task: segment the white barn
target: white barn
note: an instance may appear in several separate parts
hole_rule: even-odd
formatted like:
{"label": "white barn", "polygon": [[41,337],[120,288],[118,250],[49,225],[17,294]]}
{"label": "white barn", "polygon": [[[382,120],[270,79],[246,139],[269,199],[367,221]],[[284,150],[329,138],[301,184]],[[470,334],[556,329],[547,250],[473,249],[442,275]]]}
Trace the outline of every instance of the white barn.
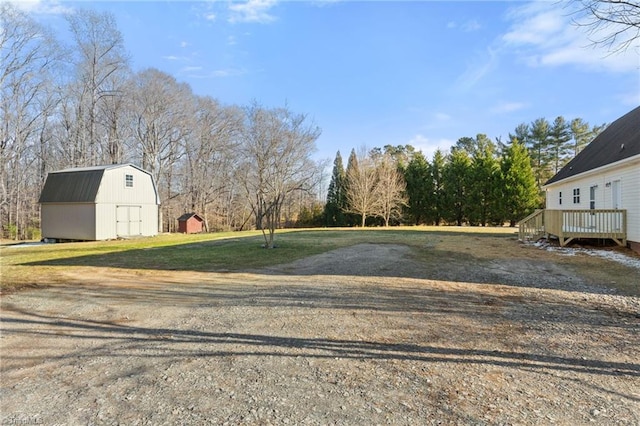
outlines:
{"label": "white barn", "polygon": [[39,201],[41,208],[41,229],[43,239],[64,240],[103,240],[136,236],[153,236],[158,234],[159,224],[159,197],[155,183],[150,173],[132,164],[116,164],[103,166],[67,169],[48,173]]}
{"label": "white barn", "polygon": [[[578,216],[573,215],[585,224],[589,224],[595,233],[601,225],[613,231],[623,225],[621,218],[626,224],[626,242],[634,250],[640,252],[640,108],[639,106],[611,124],[571,161],[545,184],[546,196],[546,209],[554,211],[580,210],[585,212],[582,219]],[[595,223],[596,218],[601,218],[601,222]],[[590,233],[586,232],[584,237],[588,237]],[[622,216],[617,211],[623,211]]]}

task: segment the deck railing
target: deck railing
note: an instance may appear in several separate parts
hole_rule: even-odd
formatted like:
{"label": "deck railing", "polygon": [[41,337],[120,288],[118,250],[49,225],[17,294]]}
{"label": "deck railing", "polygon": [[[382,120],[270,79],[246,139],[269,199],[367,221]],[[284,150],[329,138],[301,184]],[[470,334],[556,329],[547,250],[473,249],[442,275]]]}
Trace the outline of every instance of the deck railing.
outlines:
{"label": "deck railing", "polygon": [[615,209],[592,209],[590,210],[537,210],[526,218],[519,222],[519,237],[521,241],[536,240],[544,236],[552,235],[558,237],[561,246],[564,246],[576,238],[611,239],[621,246],[626,246],[626,235],[627,211]]}
{"label": "deck railing", "polygon": [[626,245],[626,234],[627,210],[609,209],[593,209],[589,210],[544,210],[544,224],[546,233],[557,236],[562,247],[567,244],[572,240],[578,238],[611,239],[620,245]]}
{"label": "deck railing", "polygon": [[519,239],[522,241],[535,241],[541,238],[545,235],[544,226],[544,210],[538,209],[518,223],[519,231]]}

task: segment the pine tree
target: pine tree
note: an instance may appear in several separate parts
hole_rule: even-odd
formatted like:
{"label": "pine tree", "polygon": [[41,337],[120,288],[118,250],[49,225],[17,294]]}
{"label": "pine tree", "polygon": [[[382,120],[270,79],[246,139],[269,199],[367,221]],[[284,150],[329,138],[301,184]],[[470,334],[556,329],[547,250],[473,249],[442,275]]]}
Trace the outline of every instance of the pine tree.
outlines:
{"label": "pine tree", "polygon": [[453,150],[443,170],[443,216],[450,222],[455,222],[459,227],[467,221],[470,202],[468,198],[469,192],[469,179],[471,164],[470,158],[466,151],[462,150]]}
{"label": "pine tree", "polygon": [[344,216],[346,225],[351,226],[356,226],[359,222],[359,215],[349,212],[349,203],[347,199],[347,193],[349,190],[349,175],[353,176],[359,168],[359,165],[357,155],[355,149],[352,149],[348,160],[345,175],[344,183],[345,195]]}
{"label": "pine tree", "polygon": [[439,226],[444,216],[444,203],[443,180],[443,172],[446,160],[444,155],[441,150],[438,149],[434,154],[433,159],[430,165],[430,174],[433,182],[432,205],[431,214],[430,218],[436,226]]}
{"label": "pine tree", "polygon": [[522,144],[526,147],[530,145],[530,139],[531,133],[529,125],[525,123],[520,123],[516,128],[514,134],[509,134],[509,140],[512,141],[516,139]]}
{"label": "pine tree", "polygon": [[528,147],[537,184],[539,188],[551,177],[550,166],[549,145],[550,123],[544,118],[538,118],[530,125],[529,145]]}
{"label": "pine tree", "polygon": [[325,226],[345,226],[346,224],[344,213],[345,203],[345,172],[341,155],[338,150],[334,162],[331,180],[328,188],[327,199],[324,211],[325,221]]}
{"label": "pine tree", "polygon": [[576,118],[571,121],[570,125],[570,129],[571,135],[573,142],[573,154],[574,158],[588,143],[590,138],[590,127],[588,123],[583,121],[581,118]]}
{"label": "pine tree", "polygon": [[406,209],[412,223],[417,225],[426,223],[429,219],[430,211],[434,206],[430,203],[434,190],[433,179],[431,175],[430,165],[422,153],[419,151],[415,153],[405,169],[404,175],[406,183],[406,190],[408,201],[408,205]]}
{"label": "pine tree", "polygon": [[471,162],[469,173],[470,179],[468,187],[468,197],[470,204],[468,211],[471,224],[479,224],[485,227],[495,215],[499,198],[500,184],[499,164],[495,156],[495,144],[484,135],[479,133],[475,140],[475,147]]}
{"label": "pine tree", "polygon": [[553,174],[556,174],[564,165],[568,160],[567,156],[570,151],[569,141],[571,140],[570,127],[563,116],[558,116],[554,121],[549,131],[549,159],[553,167]]}
{"label": "pine tree", "polygon": [[522,219],[532,212],[535,207],[539,204],[538,193],[535,176],[531,165],[531,161],[527,150],[523,143],[513,138],[511,144],[505,149],[501,158],[500,164],[502,179],[502,212],[505,218],[510,221],[510,226],[515,226],[516,221]]}

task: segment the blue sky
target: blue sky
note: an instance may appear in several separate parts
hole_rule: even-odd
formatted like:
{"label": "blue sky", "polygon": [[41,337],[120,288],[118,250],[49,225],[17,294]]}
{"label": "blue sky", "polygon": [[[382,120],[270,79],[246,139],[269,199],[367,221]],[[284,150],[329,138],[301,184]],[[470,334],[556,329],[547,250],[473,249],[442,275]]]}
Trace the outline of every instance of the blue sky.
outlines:
{"label": "blue sky", "polygon": [[568,119],[580,117],[592,124],[609,123],[640,104],[640,48],[633,47],[618,55],[599,48],[592,48],[585,30],[572,24],[567,3],[508,1],[437,2],[433,1],[297,1],[251,0],[247,2],[207,1],[134,1],[80,2],[23,0],[19,3],[37,18],[53,26],[63,36],[67,28],[59,13],[81,7],[113,12],[136,71],[152,66],[175,76],[179,81],[188,83],[196,94],[212,96],[225,104],[247,105],[254,100],[269,108],[287,104],[293,111],[307,114],[322,130],[316,157],[332,160],[339,149],[345,159],[352,148],[411,144],[430,157],[436,148],[447,150],[458,138],[482,133],[506,139],[518,124],[544,117],[551,121],[560,114]]}

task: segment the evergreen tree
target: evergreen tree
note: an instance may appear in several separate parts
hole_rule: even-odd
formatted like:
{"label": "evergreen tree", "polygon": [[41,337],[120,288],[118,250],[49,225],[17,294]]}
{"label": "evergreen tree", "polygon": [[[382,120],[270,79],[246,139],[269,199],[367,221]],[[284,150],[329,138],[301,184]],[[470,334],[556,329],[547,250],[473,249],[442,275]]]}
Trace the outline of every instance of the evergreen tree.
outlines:
{"label": "evergreen tree", "polygon": [[509,134],[510,144],[515,138],[526,147],[530,145],[530,137],[531,133],[529,125],[525,123],[520,123],[516,128],[514,134]]}
{"label": "evergreen tree", "polygon": [[331,180],[328,188],[327,199],[324,211],[325,223],[326,226],[345,226],[346,224],[344,213],[345,205],[345,172],[341,155],[338,150],[334,162]]}
{"label": "evergreen tree", "polygon": [[470,202],[468,198],[469,192],[469,180],[471,165],[471,161],[469,156],[465,150],[457,149],[452,151],[442,173],[443,181],[443,216],[449,222],[453,222],[460,226],[467,221]]}
{"label": "evergreen tree", "polygon": [[553,174],[556,174],[567,161],[567,156],[570,151],[569,141],[571,140],[570,126],[562,116],[558,116],[554,121],[549,132],[549,159],[553,167]]}
{"label": "evergreen tree", "polygon": [[574,157],[603,130],[606,128],[606,124],[591,126],[580,118],[576,118],[571,121],[570,126],[570,132],[573,142],[572,153]]}
{"label": "evergreen tree", "polygon": [[444,155],[441,150],[438,149],[434,154],[433,159],[430,165],[430,174],[433,182],[432,205],[431,214],[430,218],[436,226],[439,226],[444,216],[444,200],[443,177],[443,172],[446,160]]}
{"label": "evergreen tree", "polygon": [[416,225],[423,224],[429,221],[430,211],[433,207],[432,203],[432,195],[434,191],[433,184],[434,182],[432,177],[429,163],[421,151],[414,153],[412,158],[405,170],[404,175],[406,183],[406,192],[408,200],[406,211],[412,223]]}
{"label": "evergreen tree", "polygon": [[583,121],[581,118],[576,118],[571,121],[570,126],[571,137],[573,141],[573,155],[574,157],[589,143],[590,139],[590,127],[588,123]]}
{"label": "evergreen tree", "polygon": [[549,164],[550,163],[549,146],[550,124],[545,118],[538,118],[530,125],[529,146],[528,146],[537,185],[539,189],[551,176]]}
{"label": "evergreen tree", "polygon": [[468,211],[470,224],[474,225],[479,224],[483,226],[487,225],[495,215],[499,200],[500,182],[500,174],[499,163],[495,156],[495,144],[484,135],[480,133],[475,140],[475,147],[471,162],[469,173],[468,198],[470,202]]}
{"label": "evergreen tree", "polygon": [[473,156],[477,148],[476,140],[471,137],[462,137],[451,147],[451,151],[461,150],[466,152],[469,156]]}
{"label": "evergreen tree", "polygon": [[359,165],[357,155],[355,149],[352,149],[348,160],[345,174],[344,185],[344,189],[345,199],[343,208],[345,224],[348,226],[356,226],[359,222],[359,215],[349,212],[349,208],[346,194],[349,190],[349,175],[354,176],[359,168]]}
{"label": "evergreen tree", "polygon": [[530,214],[539,203],[538,196],[538,189],[528,152],[523,143],[514,138],[509,146],[505,149],[501,158],[500,165],[502,180],[502,212],[505,218],[510,221],[510,226],[515,226],[516,222]]}

